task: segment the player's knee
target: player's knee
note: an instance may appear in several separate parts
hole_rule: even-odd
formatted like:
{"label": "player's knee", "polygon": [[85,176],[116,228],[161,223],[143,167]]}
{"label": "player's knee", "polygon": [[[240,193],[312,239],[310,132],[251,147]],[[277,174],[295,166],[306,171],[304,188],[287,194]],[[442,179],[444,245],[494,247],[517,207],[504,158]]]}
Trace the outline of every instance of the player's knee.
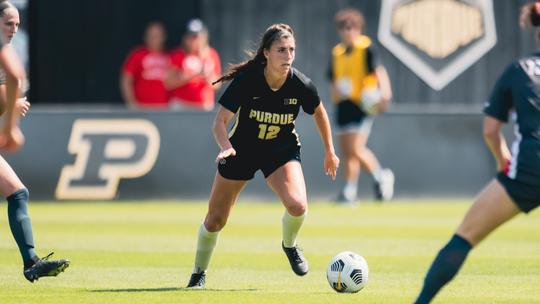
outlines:
{"label": "player's knee", "polygon": [[287,210],[292,216],[300,216],[306,213],[307,211],[307,204],[304,200],[298,199],[289,202]]}
{"label": "player's knee", "polygon": [[207,215],[206,219],[204,224],[207,230],[211,232],[216,232],[222,230],[224,226],[225,226],[227,221],[227,217],[222,215]]}

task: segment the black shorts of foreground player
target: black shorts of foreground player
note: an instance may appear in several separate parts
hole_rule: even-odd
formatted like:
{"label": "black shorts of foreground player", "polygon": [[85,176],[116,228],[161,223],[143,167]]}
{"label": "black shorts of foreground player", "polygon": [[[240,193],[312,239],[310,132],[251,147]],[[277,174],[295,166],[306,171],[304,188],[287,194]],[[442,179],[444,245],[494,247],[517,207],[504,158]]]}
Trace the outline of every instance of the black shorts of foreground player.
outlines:
{"label": "black shorts of foreground player", "polygon": [[[0,113],[4,113],[4,125],[0,134],[0,148],[6,151],[15,152],[24,144],[24,137],[18,125],[18,115],[24,116],[28,110],[29,104],[25,98],[18,98],[20,94],[19,85],[26,78],[22,65],[10,43],[12,38],[17,32],[20,23],[18,10],[9,1],[0,1],[0,89]],[[39,258],[34,249],[33,231],[28,211],[29,192],[17,175],[4,158],[0,156],[0,194],[8,200],[8,219],[12,234],[18,246],[23,262],[24,267],[23,274],[28,281],[33,282],[41,277],[48,276],[55,276],[66,269],[69,264],[69,260],[49,260],[50,254],[44,258]]]}
{"label": "black shorts of foreground player", "polygon": [[[339,161],[334,150],[328,116],[310,79],[291,66],[295,58],[295,41],[292,28],[284,24],[276,24],[269,27],[264,34],[256,54],[248,61],[232,66],[230,70],[216,82],[233,80],[219,101],[220,106],[215,119],[213,131],[217,143],[221,150],[216,159],[219,164],[210,196],[208,212],[204,221],[199,230],[194,269],[188,284],[189,288],[203,288],[205,284],[206,271],[217,240],[219,231],[225,226],[231,210],[241,191],[257,170],[262,170],[268,184],[281,200],[286,209],[282,219],[282,247],[294,272],[301,277],[309,271],[308,262],[296,243],[296,238],[306,216],[307,210],[306,188],[300,161],[300,143],[294,128],[294,122],[300,109],[313,116],[324,145],[325,152],[324,167],[325,173],[335,179]],[[229,133],[226,128],[236,113],[236,119]]]}
{"label": "black shorts of foreground player", "polygon": [[[448,244],[440,250],[425,278],[423,288],[415,303],[429,303],[443,286],[455,276],[464,262],[470,250],[497,228],[521,212],[528,213],[540,204],[540,76],[540,52],[519,59],[508,67],[498,81],[485,108],[484,131],[485,140],[495,159],[499,173],[484,189],[479,195]],[[521,17],[522,24],[540,26],[540,3],[532,3],[523,7]],[[500,131],[503,124],[507,122],[510,115],[516,127],[516,138],[510,151]]]}

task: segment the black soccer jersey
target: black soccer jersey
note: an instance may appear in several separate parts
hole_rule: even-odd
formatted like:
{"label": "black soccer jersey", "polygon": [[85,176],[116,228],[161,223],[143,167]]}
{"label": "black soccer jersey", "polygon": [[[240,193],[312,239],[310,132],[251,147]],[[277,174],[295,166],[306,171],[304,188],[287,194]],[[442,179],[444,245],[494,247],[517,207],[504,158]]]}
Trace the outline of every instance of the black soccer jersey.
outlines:
{"label": "black soccer jersey", "polygon": [[529,184],[540,185],[540,53],[536,53],[530,56],[522,58],[508,67],[497,82],[484,110],[486,114],[504,122],[511,116],[515,126],[515,140],[512,145],[512,159],[507,177],[524,181]]}
{"label": "black soccer jersey", "polygon": [[320,101],[317,91],[311,80],[296,69],[292,68],[285,82],[279,90],[273,91],[268,85],[263,73],[263,67],[261,66],[241,73],[235,77],[218,102],[225,108],[237,114],[236,119],[229,134],[230,141],[236,150],[244,151],[276,152],[301,144],[295,131],[295,120],[298,115],[300,107],[308,114],[313,114]]}

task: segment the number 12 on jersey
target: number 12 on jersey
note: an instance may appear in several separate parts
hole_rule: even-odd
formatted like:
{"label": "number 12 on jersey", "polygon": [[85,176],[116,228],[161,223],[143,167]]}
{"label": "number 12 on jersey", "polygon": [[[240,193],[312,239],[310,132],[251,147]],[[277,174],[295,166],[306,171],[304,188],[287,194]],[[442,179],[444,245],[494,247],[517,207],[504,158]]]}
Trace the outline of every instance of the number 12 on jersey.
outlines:
{"label": "number 12 on jersey", "polygon": [[258,137],[260,139],[267,139],[265,140],[277,138],[277,136],[280,130],[279,126],[263,124],[259,124],[259,129],[260,129]]}

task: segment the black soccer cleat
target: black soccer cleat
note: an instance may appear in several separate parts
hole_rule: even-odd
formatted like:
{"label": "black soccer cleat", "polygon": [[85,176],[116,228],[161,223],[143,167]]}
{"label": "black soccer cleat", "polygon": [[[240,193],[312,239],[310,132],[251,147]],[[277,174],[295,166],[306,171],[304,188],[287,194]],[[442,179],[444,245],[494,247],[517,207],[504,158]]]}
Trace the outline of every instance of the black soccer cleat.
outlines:
{"label": "black soccer cleat", "polygon": [[303,255],[302,250],[296,245],[293,247],[285,247],[282,242],[282,247],[288,259],[292,269],[294,273],[298,275],[298,276],[302,276],[308,273],[309,268],[308,263],[306,259]]}
{"label": "black soccer cleat", "polygon": [[65,259],[55,260],[49,260],[49,258],[55,253],[51,253],[43,258],[38,259],[36,263],[29,267],[25,269],[23,273],[25,277],[28,281],[33,282],[37,280],[41,277],[50,276],[56,276],[63,271],[70,265],[70,261]]}
{"label": "black soccer cleat", "polygon": [[187,286],[187,288],[197,289],[201,289],[204,288],[205,284],[206,276],[206,271],[202,271],[204,272],[197,273],[193,273]]}

